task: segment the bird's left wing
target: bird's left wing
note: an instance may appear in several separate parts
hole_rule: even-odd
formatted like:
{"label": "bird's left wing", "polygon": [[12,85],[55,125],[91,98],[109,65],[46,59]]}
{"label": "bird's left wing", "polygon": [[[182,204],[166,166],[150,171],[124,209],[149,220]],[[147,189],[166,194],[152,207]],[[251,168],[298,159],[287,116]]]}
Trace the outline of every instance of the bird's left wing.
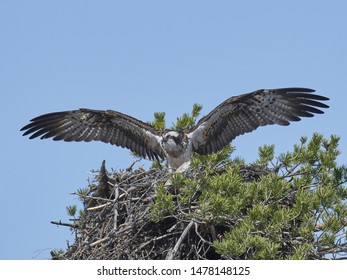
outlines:
{"label": "bird's left wing", "polygon": [[229,98],[200,120],[195,127],[191,129],[188,135],[192,143],[192,150],[200,154],[207,154],[221,150],[236,137],[245,133],[251,132],[261,126],[276,124],[281,125],[288,125],[292,121],[299,121],[303,117],[311,117],[315,114],[321,114],[324,112],[317,108],[328,108],[329,106],[321,102],[329,99],[323,96],[311,94],[315,90],[304,88],[280,88],[282,89],[259,90],[246,94]]}
{"label": "bird's left wing", "polygon": [[164,153],[159,143],[159,132],[150,125],[122,113],[110,110],[105,111],[88,109],[78,109],[80,110],[67,111],[51,113],[39,116],[31,120],[29,124],[23,127],[20,131],[25,131],[23,135],[31,134],[30,139],[40,137],[41,139],[52,138],[57,141],[61,140],[69,142],[74,141],[78,142],[83,141],[87,142],[92,141],[100,141],[125,148],[129,149],[133,152],[145,158],[154,159],[164,158]]}

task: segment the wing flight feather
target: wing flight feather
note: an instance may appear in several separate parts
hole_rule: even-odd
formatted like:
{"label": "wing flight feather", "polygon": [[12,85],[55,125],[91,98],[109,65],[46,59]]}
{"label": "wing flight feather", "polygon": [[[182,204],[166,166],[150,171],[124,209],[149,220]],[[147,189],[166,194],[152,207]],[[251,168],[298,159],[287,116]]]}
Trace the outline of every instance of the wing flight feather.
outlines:
{"label": "wing flight feather", "polygon": [[164,159],[164,153],[158,142],[159,136],[159,132],[150,125],[127,115],[115,111],[109,110],[104,111],[87,109],[80,109],[78,110],[50,113],[32,119],[30,123],[20,130],[24,132],[23,136],[31,134],[30,139],[40,137],[41,139],[52,138],[56,141],[60,140],[69,142],[73,141],[77,142],[82,141],[88,142],[93,141],[100,141],[127,148],[133,152],[145,158],[147,157],[152,160],[161,158]]}
{"label": "wing flight feather", "polygon": [[330,107],[321,101],[329,100],[329,98],[311,93],[315,91],[307,88],[282,88],[278,89],[262,89],[246,94],[229,98],[200,120],[195,127],[190,130],[188,136],[192,142],[192,150],[201,154],[207,154],[211,152],[215,152],[222,149],[236,137],[245,133],[251,132],[261,126],[276,124],[281,125],[288,125],[294,121],[300,121],[302,117],[311,117],[315,114],[321,114],[324,112],[318,108],[326,108]]}

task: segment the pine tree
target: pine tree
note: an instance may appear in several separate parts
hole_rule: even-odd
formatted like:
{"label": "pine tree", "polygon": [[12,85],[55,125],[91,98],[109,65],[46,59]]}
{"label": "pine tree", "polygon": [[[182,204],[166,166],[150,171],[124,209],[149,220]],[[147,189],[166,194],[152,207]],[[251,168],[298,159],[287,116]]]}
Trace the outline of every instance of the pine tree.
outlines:
{"label": "pine tree", "polygon": [[[155,163],[149,171],[140,167],[136,169],[132,166],[123,171],[108,173],[104,165],[87,188],[76,193],[83,201],[83,208],[76,219],[76,207],[71,206],[67,208],[69,215],[74,217],[72,224],[53,223],[70,226],[76,235],[75,243],[67,249],[65,253],[60,250],[52,251],[52,257],[56,259],[347,259],[347,189],[345,185],[347,178],[347,168],[337,164],[339,136],[332,136],[325,138],[319,134],[314,134],[311,139],[303,136],[290,152],[275,157],[275,145],[259,147],[259,159],[251,164],[246,164],[244,160],[232,157],[233,147],[230,145],[218,153],[206,156],[194,155],[191,162],[191,168],[184,174],[171,173],[161,164]],[[202,106],[195,104],[191,113],[178,118],[173,128],[182,129],[194,126]],[[153,125],[157,128],[165,128],[165,113],[156,113]]]}

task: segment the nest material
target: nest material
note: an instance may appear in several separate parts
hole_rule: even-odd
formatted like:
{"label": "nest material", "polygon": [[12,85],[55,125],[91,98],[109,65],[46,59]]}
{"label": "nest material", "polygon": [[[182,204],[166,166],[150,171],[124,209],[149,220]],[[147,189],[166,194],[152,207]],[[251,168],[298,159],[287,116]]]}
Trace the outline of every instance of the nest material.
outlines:
{"label": "nest material", "polygon": [[[155,259],[159,260],[166,259],[222,259],[222,255],[216,254],[213,242],[222,236],[225,231],[231,229],[222,224],[209,227],[188,218],[185,220],[174,215],[169,215],[159,222],[152,221],[150,214],[150,205],[156,198],[156,188],[159,183],[171,182],[168,179],[169,173],[167,169],[151,169],[146,171],[141,168],[133,171],[130,167],[124,172],[107,173],[104,162],[96,178],[98,183],[90,185],[90,193],[83,199],[85,208],[82,215],[72,224],[52,222],[57,224],[70,226],[76,235],[75,242],[62,255],[52,254],[53,259],[87,260],[104,260],[111,259],[128,260]],[[251,181],[259,179],[260,175],[267,171],[249,167],[240,169],[240,174],[245,181]],[[166,184],[168,192],[173,192],[173,200],[178,197],[171,185]],[[189,173],[184,176],[195,177],[196,173]],[[216,172],[223,172],[224,168],[220,166]],[[198,192],[193,199],[198,200]]]}

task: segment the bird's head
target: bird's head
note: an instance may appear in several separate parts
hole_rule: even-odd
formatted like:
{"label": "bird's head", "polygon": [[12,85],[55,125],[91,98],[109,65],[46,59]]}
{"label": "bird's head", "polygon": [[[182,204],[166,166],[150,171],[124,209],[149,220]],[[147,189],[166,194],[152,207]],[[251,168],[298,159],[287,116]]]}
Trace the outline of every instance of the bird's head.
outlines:
{"label": "bird's head", "polygon": [[175,152],[179,152],[183,150],[186,146],[187,142],[185,141],[184,132],[182,131],[168,131],[162,137],[162,139],[161,143],[164,150],[169,153]]}

